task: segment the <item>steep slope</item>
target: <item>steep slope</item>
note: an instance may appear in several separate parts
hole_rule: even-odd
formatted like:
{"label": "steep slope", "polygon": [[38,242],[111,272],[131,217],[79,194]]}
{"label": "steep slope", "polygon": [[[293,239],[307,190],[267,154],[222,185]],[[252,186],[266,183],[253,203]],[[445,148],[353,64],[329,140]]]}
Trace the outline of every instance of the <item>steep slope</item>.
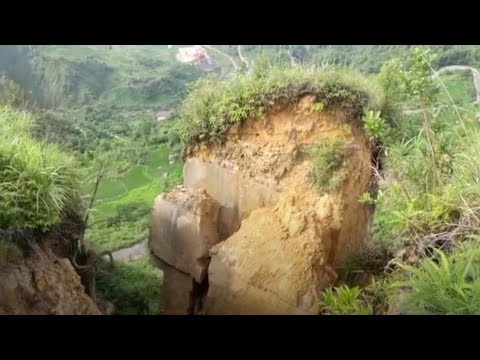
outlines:
{"label": "steep slope", "polygon": [[[335,267],[345,254],[366,241],[372,210],[367,206],[359,203],[358,199],[368,188],[371,177],[371,154],[366,137],[357,129],[348,130],[348,117],[339,109],[330,114],[319,114],[313,110],[314,97],[305,97],[297,105],[278,109],[267,116],[264,123],[253,118],[230,130],[222,146],[201,146],[193,151],[185,166],[185,187],[190,188],[203,188],[222,205],[223,212],[220,216],[220,231],[227,239],[210,250],[212,258],[208,271],[209,288],[205,309],[205,313],[246,313],[315,313],[315,303],[323,289],[335,279]],[[338,138],[343,144],[341,148],[331,150],[345,153],[341,171],[350,175],[340,181],[339,188],[329,191],[318,187],[309,180],[315,166],[315,160],[307,155],[302,160],[302,150],[316,146],[318,142],[333,144]]]}
{"label": "steep slope", "polygon": [[[96,304],[88,297],[82,284],[89,285],[88,275],[81,279],[70,263],[77,253],[84,231],[83,201],[81,197],[78,164],[73,158],[52,145],[36,141],[31,134],[33,118],[29,113],[1,105],[0,113],[0,313],[7,314],[100,314]],[[86,251],[75,259],[82,266],[88,268],[91,257]]]}
{"label": "steep slope", "polygon": [[[191,96],[198,112],[190,118],[188,113],[183,116],[188,130],[185,138],[189,141],[184,168],[184,187],[167,194],[161,194],[156,200],[150,236],[150,248],[163,262],[165,283],[175,283],[168,278],[184,279],[163,290],[168,304],[174,295],[184,307],[167,309],[166,313],[225,314],[314,314],[318,312],[318,302],[321,292],[336,279],[335,269],[343,258],[367,240],[372,212],[371,207],[358,201],[370,188],[372,177],[372,161],[375,157],[371,143],[363,130],[361,109],[378,107],[378,98],[360,81],[353,83],[354,76],[348,76],[349,85],[339,73],[305,73],[299,69],[282,70],[284,83],[275,86],[276,69],[260,78],[246,75],[216,88],[209,83],[207,89],[199,87]],[[238,113],[242,104],[252,104],[242,91],[241,86],[247,87],[253,99],[261,98],[266,106],[263,114],[247,111],[239,121],[232,121],[232,114],[215,112],[217,91],[220,110],[231,106]],[[199,246],[210,250],[208,255],[191,257]],[[195,258],[204,271],[200,273],[190,265]],[[200,194],[210,207],[201,206],[201,201],[183,199],[199,199]],[[288,94],[286,99],[280,99],[278,94]],[[216,234],[212,232],[212,226],[217,224]],[[255,86],[262,94],[255,94]]]}
{"label": "steep slope", "polygon": [[0,314],[21,315],[102,315],[94,301],[86,294],[79,275],[75,271],[72,265],[68,259],[55,256],[51,250],[47,249],[35,253],[17,263],[0,267]]}

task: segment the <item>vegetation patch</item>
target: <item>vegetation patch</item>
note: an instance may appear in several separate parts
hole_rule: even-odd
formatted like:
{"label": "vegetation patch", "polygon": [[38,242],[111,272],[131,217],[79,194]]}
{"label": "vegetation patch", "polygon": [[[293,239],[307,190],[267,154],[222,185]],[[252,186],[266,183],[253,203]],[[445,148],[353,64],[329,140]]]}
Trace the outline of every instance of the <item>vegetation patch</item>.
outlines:
{"label": "vegetation patch", "polygon": [[330,315],[377,315],[389,313],[394,309],[390,304],[392,294],[391,285],[391,279],[385,277],[374,280],[365,287],[342,285],[326,289],[320,302],[320,310],[321,314]]}
{"label": "vegetation patch", "polygon": [[[148,233],[150,214],[155,197],[162,192],[168,191],[182,181],[182,162],[176,161],[170,164],[169,159],[169,150],[166,145],[162,145],[155,150],[149,152],[145,165],[136,165],[127,172],[119,174],[113,170],[114,176],[103,180],[98,189],[97,198],[92,211],[92,218],[90,226],[86,233],[86,237],[90,245],[96,250],[117,250],[134,244],[146,238]],[[91,192],[91,184],[88,191]]]}
{"label": "vegetation patch", "polygon": [[343,183],[347,175],[343,168],[347,159],[346,152],[342,151],[348,143],[344,140],[339,138],[334,138],[324,137],[318,141],[317,145],[310,150],[313,163],[313,168],[311,173],[311,177],[314,183],[321,188],[327,190],[331,190],[335,189]]}
{"label": "vegetation patch", "polygon": [[163,273],[157,268],[149,262],[148,255],[135,261],[128,263],[116,263],[112,271],[107,263],[103,263],[100,267],[103,271],[97,273],[96,286],[98,297],[107,299],[115,305],[118,314],[123,315],[158,315],[161,310],[161,290],[163,277]]}
{"label": "vegetation patch", "polygon": [[189,96],[184,103],[181,113],[181,131],[182,139],[187,146],[198,141],[220,140],[231,125],[256,116],[261,116],[270,110],[275,105],[295,103],[302,95],[311,94],[316,95],[316,102],[323,107],[338,105],[347,110],[352,112],[354,117],[358,116],[368,109],[375,110],[383,110],[384,97],[373,80],[368,79],[349,69],[320,68],[314,67],[309,68],[269,66],[263,62],[257,62],[251,74],[241,74],[229,81],[221,81],[214,79],[201,79],[195,83]]}
{"label": "vegetation patch", "polygon": [[343,262],[340,270],[342,279],[347,283],[354,284],[364,276],[379,276],[384,275],[388,264],[393,259],[394,255],[391,249],[381,243],[369,242],[356,251],[348,255]]}
{"label": "vegetation patch", "polygon": [[396,298],[398,310],[408,314],[433,314],[456,315],[478,315],[480,311],[480,249],[478,241],[463,242],[459,248],[449,254],[439,250],[435,250],[435,258],[424,258],[416,267],[399,263],[400,267],[404,272],[402,280],[391,285],[401,289]]}
{"label": "vegetation patch", "polygon": [[66,214],[81,207],[81,201],[79,193],[80,183],[77,163],[73,158],[63,153],[54,145],[36,141],[30,136],[29,132],[32,122],[32,117],[25,112],[16,111],[9,107],[1,106],[0,112],[0,228],[33,229],[45,230],[55,224],[59,223]]}

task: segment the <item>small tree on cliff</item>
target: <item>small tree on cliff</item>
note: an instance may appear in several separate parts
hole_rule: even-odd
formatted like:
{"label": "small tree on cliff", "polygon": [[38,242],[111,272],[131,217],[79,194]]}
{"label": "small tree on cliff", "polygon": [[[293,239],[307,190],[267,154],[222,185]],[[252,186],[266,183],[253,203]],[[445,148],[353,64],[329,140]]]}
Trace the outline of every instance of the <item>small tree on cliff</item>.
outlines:
{"label": "small tree on cliff", "polygon": [[252,71],[254,77],[257,78],[263,78],[270,68],[270,63],[268,59],[265,55],[262,54],[256,58],[253,64]]}
{"label": "small tree on cliff", "polygon": [[442,178],[440,170],[440,156],[432,125],[434,118],[432,108],[437,98],[439,91],[439,87],[433,76],[432,65],[436,59],[435,55],[426,50],[415,48],[412,52],[409,61],[409,66],[407,67],[398,59],[392,60],[384,65],[379,76],[380,82],[388,99],[396,99],[388,104],[394,108],[398,108],[400,103],[404,102],[408,98],[419,106],[421,123],[421,131],[427,143],[430,162],[426,165],[430,170],[432,180],[431,184],[433,194],[442,186]]}

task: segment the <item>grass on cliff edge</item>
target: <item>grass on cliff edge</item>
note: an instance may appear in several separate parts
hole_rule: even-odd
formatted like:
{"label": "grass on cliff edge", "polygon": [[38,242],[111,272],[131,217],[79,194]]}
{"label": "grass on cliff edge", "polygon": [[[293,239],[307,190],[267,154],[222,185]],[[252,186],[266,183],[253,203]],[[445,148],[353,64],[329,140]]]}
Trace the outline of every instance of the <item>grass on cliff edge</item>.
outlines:
{"label": "grass on cliff edge", "polygon": [[80,186],[78,168],[73,158],[62,152],[54,145],[36,141],[29,135],[33,117],[26,112],[15,110],[7,106],[0,106],[0,229],[29,229],[44,230],[60,222],[62,218],[70,211],[77,209],[80,202],[79,192]]}
{"label": "grass on cliff edge", "polygon": [[218,140],[225,134],[230,125],[243,121],[254,116],[260,116],[265,113],[275,105],[292,103],[298,100],[302,95],[311,94],[316,96],[316,100],[326,106],[337,105],[356,114],[361,114],[366,110],[385,110],[385,98],[375,80],[363,76],[351,69],[346,68],[318,67],[284,67],[276,66],[272,67],[263,61],[257,61],[251,74],[241,74],[229,81],[222,81],[212,78],[204,78],[199,80],[193,85],[190,93],[183,105],[181,112],[181,134],[184,144],[188,146],[198,141]]}

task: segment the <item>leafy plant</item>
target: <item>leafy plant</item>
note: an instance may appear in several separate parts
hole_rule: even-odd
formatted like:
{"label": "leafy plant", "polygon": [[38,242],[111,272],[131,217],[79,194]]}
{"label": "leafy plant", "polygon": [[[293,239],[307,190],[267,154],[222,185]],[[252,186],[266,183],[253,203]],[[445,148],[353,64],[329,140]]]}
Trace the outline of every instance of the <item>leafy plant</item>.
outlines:
{"label": "leafy plant", "polygon": [[325,106],[326,105],[321,102],[317,102],[313,104],[312,107],[314,111],[319,112],[323,111],[325,107]]}
{"label": "leafy plant", "polygon": [[364,127],[366,131],[372,138],[383,142],[389,134],[389,128],[386,122],[382,119],[380,111],[374,111],[368,110],[363,117]]}
{"label": "leafy plant", "polygon": [[370,192],[366,191],[367,192],[362,193],[358,201],[361,203],[367,204],[369,205],[373,205],[376,203],[376,199],[372,196]]}
{"label": "leafy plant", "polygon": [[450,254],[435,249],[436,259],[424,259],[417,267],[399,263],[399,267],[406,273],[403,281],[396,282],[392,286],[402,289],[401,295],[397,297],[397,305],[400,310],[410,314],[419,314],[472,315],[480,313],[480,248],[478,242],[466,242],[457,250]]}
{"label": "leafy plant", "polygon": [[359,287],[349,287],[343,284],[342,286],[325,290],[321,304],[321,311],[323,314],[338,315],[373,315],[373,309],[371,305],[366,303],[361,297],[361,292]]}

